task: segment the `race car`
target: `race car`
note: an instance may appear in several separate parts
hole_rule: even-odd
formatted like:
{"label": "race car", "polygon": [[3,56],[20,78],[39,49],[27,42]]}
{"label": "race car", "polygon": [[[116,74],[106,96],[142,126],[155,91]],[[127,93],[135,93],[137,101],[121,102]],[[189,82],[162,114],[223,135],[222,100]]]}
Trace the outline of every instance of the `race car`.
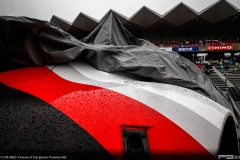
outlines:
{"label": "race car", "polygon": [[0,58],[0,153],[0,157],[20,159],[107,159],[143,160],[174,159],[212,159],[239,155],[238,137],[239,113],[238,109],[228,94],[221,92],[211,81],[196,65],[174,52],[161,51],[158,47],[145,40],[139,40],[128,32],[113,13],[109,13],[103,20],[89,35],[80,41],[49,22],[23,17],[0,17]]}
{"label": "race car", "polygon": [[28,67],[0,73],[0,80],[1,84],[0,91],[0,113],[1,125],[0,140],[1,144],[0,148],[1,154],[7,155],[28,156],[32,155],[43,156],[64,156],[77,159],[161,159],[213,159],[220,155],[238,155],[238,143],[234,117],[230,111],[208,98],[191,90],[177,86],[152,82],[146,82],[144,78],[125,73],[109,73],[98,70],[79,58],[74,61],[62,64],[34,67]]}

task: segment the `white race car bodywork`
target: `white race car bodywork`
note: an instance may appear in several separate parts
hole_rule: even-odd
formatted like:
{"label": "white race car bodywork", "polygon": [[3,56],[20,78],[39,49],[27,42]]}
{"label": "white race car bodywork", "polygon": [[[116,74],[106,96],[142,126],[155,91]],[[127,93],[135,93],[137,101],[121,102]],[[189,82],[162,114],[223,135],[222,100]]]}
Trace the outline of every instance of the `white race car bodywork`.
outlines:
{"label": "white race car bodywork", "polygon": [[[75,60],[75,61],[60,65],[47,67],[50,69],[62,78],[73,82],[103,87],[127,96],[144,104],[155,110],[169,119],[180,127],[190,135],[215,157],[218,153],[222,134],[226,121],[228,117],[234,117],[230,111],[212,100],[200,94],[185,88],[177,86],[166,84],[142,81],[141,77],[131,75],[127,73],[108,73],[97,70],[86,62]],[[152,125],[150,124],[142,124],[145,125]]]}

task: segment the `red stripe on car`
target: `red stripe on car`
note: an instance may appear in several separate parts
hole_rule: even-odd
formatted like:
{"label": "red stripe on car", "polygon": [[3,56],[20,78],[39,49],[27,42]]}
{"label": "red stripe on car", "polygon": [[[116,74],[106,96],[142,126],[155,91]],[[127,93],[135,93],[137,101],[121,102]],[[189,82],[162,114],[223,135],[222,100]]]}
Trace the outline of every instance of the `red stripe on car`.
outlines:
{"label": "red stripe on car", "polygon": [[186,132],[177,125],[163,115],[140,102],[124,95],[104,88],[88,85],[71,82],[63,79],[56,74],[52,72],[46,67],[34,67],[32,68],[27,68],[1,73],[0,74],[0,81],[9,86],[31,94],[49,103],[65,114],[82,127],[92,136],[110,153],[117,159],[123,159],[122,128],[126,126],[140,127],[145,128],[147,132],[150,150],[153,159],[160,159],[154,155],[176,154],[177,155],[191,155],[195,154],[208,156],[210,160],[215,158],[200,144]]}

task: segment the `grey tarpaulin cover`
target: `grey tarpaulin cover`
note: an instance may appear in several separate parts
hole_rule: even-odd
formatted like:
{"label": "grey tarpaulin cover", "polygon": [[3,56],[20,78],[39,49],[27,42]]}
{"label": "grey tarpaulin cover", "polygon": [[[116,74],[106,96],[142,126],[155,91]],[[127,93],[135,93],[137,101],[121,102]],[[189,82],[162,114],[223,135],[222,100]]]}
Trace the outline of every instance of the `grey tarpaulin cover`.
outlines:
{"label": "grey tarpaulin cover", "polygon": [[227,89],[227,93],[232,97],[238,106],[239,109],[240,107],[240,87],[239,86],[237,87],[231,87]]}
{"label": "grey tarpaulin cover", "polygon": [[114,13],[110,12],[92,32],[88,36],[81,40],[75,38],[69,34],[63,31],[53,24],[49,22],[25,17],[14,17],[4,16],[0,17],[0,34],[1,42],[5,52],[0,55],[5,57],[4,63],[0,64],[1,72],[19,67],[52,64],[67,62],[77,58],[77,57],[84,58],[97,69],[108,72],[128,72],[148,78],[152,81],[171,84],[191,89],[208,97],[229,109],[234,113],[239,124],[240,121],[240,111],[234,100],[225,92],[220,91],[202,71],[191,62],[178,54],[179,53],[163,51],[148,41],[139,39],[135,37],[123,27],[121,23],[117,18]]}

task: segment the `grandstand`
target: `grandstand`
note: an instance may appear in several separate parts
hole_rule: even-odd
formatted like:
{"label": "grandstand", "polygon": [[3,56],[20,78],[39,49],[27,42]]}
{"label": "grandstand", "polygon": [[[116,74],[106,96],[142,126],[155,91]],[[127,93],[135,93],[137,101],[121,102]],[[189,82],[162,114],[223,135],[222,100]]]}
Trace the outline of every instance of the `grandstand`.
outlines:
{"label": "grandstand", "polygon": [[[109,13],[113,12],[117,17],[125,28],[136,37],[148,40],[160,48],[177,52],[183,56],[194,62],[198,59],[197,54],[206,52],[207,56],[202,57],[207,60],[217,61],[219,62],[213,64],[215,72],[210,77],[217,86],[222,89],[226,89],[225,82],[226,80],[227,87],[234,87],[240,85],[240,79],[238,67],[238,63],[240,63],[240,56],[233,56],[240,51],[240,10],[226,0],[218,0],[218,1],[200,12],[196,11],[187,5],[181,2],[164,14],[162,15],[145,6],[141,8],[129,18],[113,10],[109,10],[99,21],[85,14],[80,12],[73,22],[71,23],[54,15],[51,20],[55,25],[79,39],[86,37]],[[220,64],[220,60],[229,59],[236,59],[234,64],[228,64],[230,68],[226,70],[223,66],[227,63]],[[223,53],[229,52],[231,57],[225,57]],[[226,72],[230,73],[226,78]]]}
{"label": "grandstand", "polygon": [[226,0],[220,0],[206,8],[200,12],[198,12],[183,3],[179,3],[174,7],[163,15],[157,13],[145,6],[144,6],[129,18],[113,10],[111,10],[103,16],[103,18],[99,21],[85,14],[80,12],[73,22],[74,23],[70,23],[56,16],[52,17],[51,21],[67,32],[72,33],[75,37],[80,39],[86,36],[84,33],[90,33],[104,18],[111,11],[115,13],[125,28],[129,30],[134,36],[141,38],[146,39],[157,44],[172,46],[178,45],[182,43],[188,42],[188,44],[196,45],[200,45],[203,43],[203,39],[212,41],[215,44],[214,40],[218,40],[224,43],[240,43],[239,40],[240,36],[238,31],[240,27],[240,13],[238,8],[237,8]]}

